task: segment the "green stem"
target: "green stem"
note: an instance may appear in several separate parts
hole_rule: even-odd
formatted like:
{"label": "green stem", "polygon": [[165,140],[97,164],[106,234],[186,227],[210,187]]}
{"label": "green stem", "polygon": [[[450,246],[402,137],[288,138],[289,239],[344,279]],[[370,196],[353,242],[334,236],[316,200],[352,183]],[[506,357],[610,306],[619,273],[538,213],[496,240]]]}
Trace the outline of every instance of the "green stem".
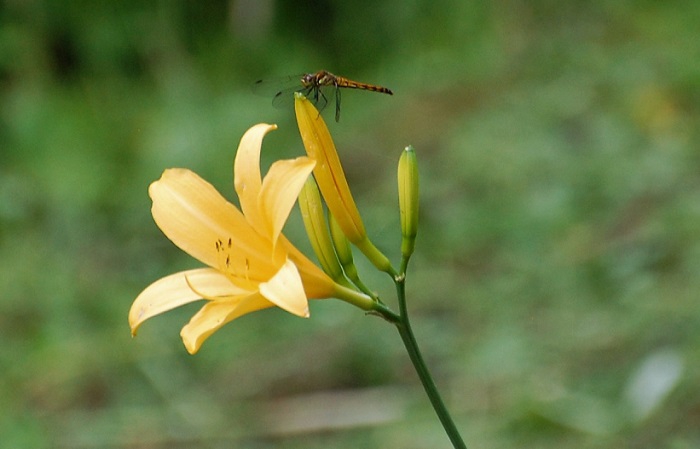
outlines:
{"label": "green stem", "polygon": [[446,432],[455,449],[468,449],[457,429],[454,422],[443,401],[422,356],[420,352],[409,321],[405,297],[405,276],[400,276],[395,279],[400,312],[398,321],[394,321],[414,367],[434,409]]}

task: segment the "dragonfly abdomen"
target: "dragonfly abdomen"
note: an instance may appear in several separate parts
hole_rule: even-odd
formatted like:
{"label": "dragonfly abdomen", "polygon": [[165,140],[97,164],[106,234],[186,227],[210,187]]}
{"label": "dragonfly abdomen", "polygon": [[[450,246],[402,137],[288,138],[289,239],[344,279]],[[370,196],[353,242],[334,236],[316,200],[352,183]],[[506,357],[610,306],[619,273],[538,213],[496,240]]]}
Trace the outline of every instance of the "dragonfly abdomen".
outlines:
{"label": "dragonfly abdomen", "polygon": [[347,88],[359,89],[388,94],[393,96],[393,92],[389,89],[385,87],[371,84],[358,82],[342,77],[337,76],[336,78],[337,86]]}

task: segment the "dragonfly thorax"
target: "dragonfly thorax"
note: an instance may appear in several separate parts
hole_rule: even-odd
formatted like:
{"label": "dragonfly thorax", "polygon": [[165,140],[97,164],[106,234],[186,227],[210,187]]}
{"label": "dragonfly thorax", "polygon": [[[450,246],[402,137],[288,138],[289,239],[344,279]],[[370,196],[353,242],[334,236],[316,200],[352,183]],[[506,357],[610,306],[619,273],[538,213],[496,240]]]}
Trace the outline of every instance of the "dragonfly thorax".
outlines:
{"label": "dragonfly thorax", "polygon": [[331,73],[324,70],[314,73],[309,73],[302,76],[301,80],[303,87],[308,87],[337,86],[338,84],[337,77]]}

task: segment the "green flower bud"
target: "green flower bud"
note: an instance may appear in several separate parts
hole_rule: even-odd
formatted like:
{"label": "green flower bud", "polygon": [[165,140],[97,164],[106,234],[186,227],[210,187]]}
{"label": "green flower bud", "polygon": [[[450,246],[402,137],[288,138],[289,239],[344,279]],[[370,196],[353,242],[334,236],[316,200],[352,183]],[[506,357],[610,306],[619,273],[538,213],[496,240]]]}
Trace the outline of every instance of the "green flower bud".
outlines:
{"label": "green flower bud", "polygon": [[402,257],[406,260],[410,257],[414,250],[415,240],[417,234],[419,206],[419,179],[416,154],[412,146],[407,146],[400,158],[398,168],[398,186],[400,213],[402,236],[402,243],[401,247]]}
{"label": "green flower bud", "polygon": [[309,177],[300,193],[298,200],[304,225],[312,247],[317,257],[322,268],[334,281],[345,284],[347,283],[334,249],[325,217],[323,205],[318,187],[313,177]]}
{"label": "green flower bud", "polygon": [[329,224],[330,232],[338,259],[343,269],[345,274],[352,282],[357,283],[359,280],[357,270],[355,266],[352,251],[348,240],[337,221],[332,214],[329,213]]}

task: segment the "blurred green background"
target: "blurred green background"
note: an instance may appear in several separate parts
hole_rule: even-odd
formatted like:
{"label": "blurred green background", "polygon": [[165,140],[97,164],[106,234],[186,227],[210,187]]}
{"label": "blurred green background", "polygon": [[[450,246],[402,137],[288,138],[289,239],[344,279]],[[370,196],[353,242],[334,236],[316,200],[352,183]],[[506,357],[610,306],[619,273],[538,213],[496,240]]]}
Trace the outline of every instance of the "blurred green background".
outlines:
{"label": "blurred green background", "polygon": [[[281,128],[265,138],[265,163],[303,153],[291,110],[273,109],[270,98],[255,97],[250,88],[254,80],[322,69],[394,89],[394,97],[361,92],[344,92],[341,123],[326,115],[371,237],[397,263],[399,242],[395,171],[402,147],[416,146],[422,175],[421,230],[407,285],[416,335],[469,448],[694,448],[700,446],[700,45],[698,2],[416,1],[276,1],[271,0],[135,2],[4,1],[0,7],[0,442],[2,448],[330,448],[429,448],[450,447],[392,327],[339,301],[314,301],[310,321],[274,309],[241,318],[214,335],[196,357],[186,354],[178,333],[199,305],[184,307],[146,322],[136,340],[130,337],[126,314],[134,297],[151,282],[174,271],[200,266],[165,239],[151,220],[146,186],[169,167],[191,167],[234,201],[230,166],[241,134],[256,122],[277,122]],[[366,282],[394,306],[390,281],[363,265]],[[296,211],[286,231],[301,248],[309,248]]]}

